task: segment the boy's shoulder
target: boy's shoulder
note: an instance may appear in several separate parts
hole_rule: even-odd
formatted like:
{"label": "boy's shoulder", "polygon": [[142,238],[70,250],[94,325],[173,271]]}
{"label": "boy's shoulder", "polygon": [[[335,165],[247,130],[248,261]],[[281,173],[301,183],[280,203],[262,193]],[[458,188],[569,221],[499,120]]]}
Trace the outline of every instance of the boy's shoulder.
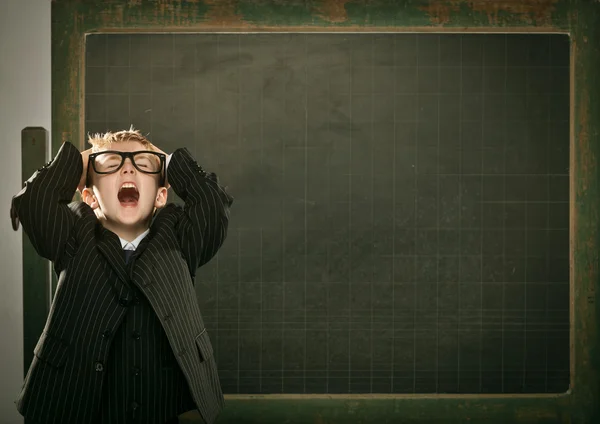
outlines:
{"label": "boy's shoulder", "polygon": [[166,225],[171,226],[175,225],[179,218],[184,212],[184,207],[178,204],[174,203],[169,203],[157,211],[151,223],[151,227],[161,227]]}
{"label": "boy's shoulder", "polygon": [[70,203],[69,202],[68,206],[71,211],[76,217],[81,219],[92,218],[97,218],[92,208],[83,201],[74,201]]}

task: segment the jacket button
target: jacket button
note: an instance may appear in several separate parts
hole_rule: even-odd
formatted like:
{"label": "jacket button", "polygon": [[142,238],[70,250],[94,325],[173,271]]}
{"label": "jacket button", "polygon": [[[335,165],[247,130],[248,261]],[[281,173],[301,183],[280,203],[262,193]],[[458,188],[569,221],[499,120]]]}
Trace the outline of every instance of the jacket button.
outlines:
{"label": "jacket button", "polygon": [[132,336],[133,339],[138,340],[139,340],[141,336],[139,332],[137,331],[133,331]]}
{"label": "jacket button", "polygon": [[109,338],[111,335],[111,330],[108,329],[106,330],[102,333],[102,337],[105,338]]}
{"label": "jacket button", "polygon": [[139,376],[141,371],[139,368],[135,367],[136,368],[133,368],[132,372],[134,376]]}
{"label": "jacket button", "polygon": [[127,307],[129,304],[129,300],[125,297],[121,297],[119,300],[119,304],[124,307]]}
{"label": "jacket button", "polygon": [[96,362],[95,365],[95,371],[98,372],[102,372],[104,369],[103,364],[100,362]]}

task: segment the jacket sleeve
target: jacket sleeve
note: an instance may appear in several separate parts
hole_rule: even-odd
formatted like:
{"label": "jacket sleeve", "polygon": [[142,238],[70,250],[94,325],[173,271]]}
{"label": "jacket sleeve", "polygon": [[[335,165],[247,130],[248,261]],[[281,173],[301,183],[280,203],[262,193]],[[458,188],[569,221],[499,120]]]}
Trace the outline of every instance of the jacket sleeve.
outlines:
{"label": "jacket sleeve", "polygon": [[60,260],[65,248],[66,243],[74,227],[75,215],[68,205],[74,195],[83,170],[81,154],[71,143],[65,142],[53,160],[38,170],[26,181],[23,189],[12,198],[11,209],[11,217],[13,221],[13,228],[17,228],[20,221],[33,246],[41,256],[54,262]]}
{"label": "jacket sleeve", "polygon": [[186,148],[176,149],[172,155],[167,170],[167,178],[174,191],[184,202],[183,212],[177,223],[177,234],[182,252],[192,273],[198,268],[210,260],[217,252],[223,243],[226,237],[229,219],[229,209],[234,200],[218,182],[216,175],[205,171],[199,166]]}

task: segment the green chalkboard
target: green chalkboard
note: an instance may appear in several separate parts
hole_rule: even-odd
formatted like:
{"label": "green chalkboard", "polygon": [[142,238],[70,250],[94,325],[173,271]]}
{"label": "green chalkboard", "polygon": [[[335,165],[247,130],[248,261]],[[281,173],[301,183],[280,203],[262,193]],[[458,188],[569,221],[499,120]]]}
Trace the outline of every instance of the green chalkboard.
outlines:
{"label": "green chalkboard", "polygon": [[199,271],[197,281],[198,299],[212,334],[225,393],[564,393],[569,387],[569,44],[567,35],[351,34],[99,34],[86,37],[85,132],[125,129],[132,124],[167,151],[186,145],[205,168],[215,170],[236,199],[228,238],[217,258]]}
{"label": "green chalkboard", "polygon": [[[569,114],[568,186],[557,186],[550,194],[557,195],[569,191],[569,290],[561,296],[552,294],[551,298],[531,292],[527,297],[531,301],[547,302],[547,299],[569,299],[568,391],[554,394],[517,392],[537,378],[527,373],[521,387],[511,387],[517,393],[414,393],[422,389],[423,392],[430,392],[426,377],[426,387],[408,387],[407,393],[386,393],[379,387],[373,393],[287,393],[295,390],[281,389],[285,394],[247,394],[253,386],[242,384],[242,378],[263,380],[259,376],[224,372],[225,369],[235,370],[235,359],[229,356],[228,348],[238,343],[245,348],[249,339],[238,337],[237,330],[246,324],[255,332],[256,321],[245,320],[237,311],[255,307],[242,302],[246,297],[240,297],[240,307],[228,310],[217,305],[226,301],[232,305],[241,275],[253,275],[246,272],[250,267],[237,254],[238,271],[233,266],[225,268],[224,265],[237,263],[233,258],[238,241],[238,252],[247,251],[248,242],[256,240],[250,236],[246,238],[242,230],[252,230],[251,226],[239,227],[247,219],[256,224],[262,214],[253,215],[254,208],[244,204],[243,196],[255,196],[256,199],[265,191],[278,192],[280,185],[289,181],[273,182],[271,186],[263,185],[264,190],[254,193],[249,189],[264,183],[266,170],[259,167],[243,185],[239,174],[229,167],[239,167],[250,161],[249,152],[235,156],[247,160],[232,164],[231,158],[218,151],[192,151],[198,157],[202,154],[203,163],[230,180],[231,190],[242,197],[233,235],[217,259],[204,270],[205,274],[197,276],[198,293],[210,293],[207,289],[226,288],[229,281],[230,292],[212,293],[200,300],[208,319],[212,320],[212,331],[219,331],[221,346],[217,346],[221,363],[221,378],[228,393],[226,394],[227,405],[219,419],[221,423],[255,423],[255,422],[328,422],[328,423],[358,423],[358,422],[396,423],[396,422],[577,423],[596,422],[600,416],[600,385],[598,383],[598,317],[600,316],[600,299],[598,297],[598,167],[599,130],[598,111],[600,110],[598,97],[591,94],[598,91],[597,69],[600,67],[600,45],[595,42],[600,36],[600,5],[586,0],[522,1],[519,2],[493,1],[386,0],[353,1],[272,2],[273,1],[237,0],[212,2],[202,0],[55,0],[52,4],[53,128],[52,128],[53,150],[56,151],[62,139],[78,141],[83,148],[86,128],[113,128],[116,124],[129,124],[112,118],[103,123],[88,122],[91,111],[86,109],[87,38],[93,34],[174,34],[174,39],[184,32],[198,35],[261,33],[274,36],[274,33],[332,33],[352,37],[360,43],[359,35],[418,34],[418,37],[440,33],[440,40],[451,32],[475,37],[474,33],[508,33],[524,40],[521,46],[515,44],[513,53],[522,52],[529,43],[524,35],[567,34],[569,38],[569,90],[568,114]],[[275,284],[270,286],[279,290],[271,295],[274,305],[282,299],[298,299],[294,290],[293,295],[282,294],[292,285],[285,276],[292,272],[293,279],[302,274],[298,263],[291,265],[285,257],[280,258],[284,263],[280,288]],[[156,124],[154,117],[144,124],[146,108],[130,120],[144,129],[149,122],[152,128],[144,130],[150,132],[158,143],[162,140],[167,149],[182,145],[183,142],[169,144],[168,131]],[[284,217],[285,222],[300,223],[301,214],[293,215],[300,208],[281,207],[281,213],[275,215]],[[355,137],[351,157],[357,159],[364,154],[364,164],[369,164],[368,152],[375,158],[375,150],[361,150],[355,146],[358,141]],[[529,349],[536,338],[527,332],[527,354],[546,362],[557,357],[553,353],[546,358]],[[527,275],[546,275],[540,262],[527,261]],[[548,137],[561,138],[565,129],[559,129],[562,124],[551,117],[549,124],[553,127]],[[546,239],[528,235],[526,244],[541,250]],[[532,171],[532,166],[545,163],[542,159],[526,155],[526,162],[519,164]],[[537,73],[529,82],[529,90],[547,85],[543,75],[540,80]],[[565,156],[547,152],[545,165],[550,166],[551,160],[564,161]],[[303,330],[303,314],[282,323],[297,323],[301,335]],[[218,137],[223,145],[236,146],[235,136]],[[523,138],[524,127],[517,125],[510,128],[510,134]],[[526,108],[529,114],[547,110],[543,102],[535,102],[535,109]],[[347,172],[354,177],[351,187],[369,187],[366,181],[356,182],[357,172]],[[441,151],[437,155],[439,164],[451,162],[451,156]],[[287,238],[268,246],[262,252],[278,248],[282,243],[287,252]],[[339,183],[321,181],[322,188],[317,192],[325,194],[328,187],[339,186]],[[506,113],[522,113],[522,101],[507,104],[516,106]],[[552,259],[549,266],[565,270],[563,261]],[[340,73],[333,84],[344,85],[348,75]],[[261,280],[253,282],[260,285],[266,277],[262,270],[274,270],[275,266],[261,267]],[[562,391],[564,386],[561,382],[568,378],[557,374],[557,391]],[[284,361],[287,353],[274,350],[273,358]],[[481,181],[483,189],[480,194],[498,193],[497,190],[485,190],[489,181]],[[477,361],[476,349],[467,358],[474,358],[473,368],[479,368],[481,361]],[[440,363],[440,358],[423,358],[427,361],[423,370],[433,363]],[[282,302],[282,311],[290,312],[297,306]],[[294,228],[294,241],[301,240],[301,228]],[[414,161],[418,172],[426,170],[424,162]],[[348,221],[348,227],[353,226],[350,235],[356,235],[356,220]],[[420,143],[424,134],[421,129],[414,135],[416,143]],[[307,235],[305,249],[312,251],[312,238]],[[552,213],[553,224],[561,214],[564,216],[564,207],[558,215],[556,209]],[[236,65],[221,63],[220,66],[248,65],[243,57]],[[248,367],[252,368],[257,355],[249,355]],[[540,318],[526,313],[527,324]],[[548,313],[561,323],[565,322],[564,316]],[[521,214],[506,202],[503,209]],[[535,207],[527,207],[528,218],[534,216]],[[275,78],[269,88],[274,89],[282,83]],[[184,126],[175,120],[168,128],[179,128]],[[523,353],[523,344],[515,343],[515,351]],[[386,78],[372,78],[372,84],[377,85]],[[277,322],[277,318],[268,314],[266,322]],[[307,226],[313,220],[308,213],[304,214]],[[529,184],[519,188],[530,194],[531,187]],[[353,212],[350,208],[349,217],[359,215],[360,208]],[[305,148],[307,163],[313,150]],[[291,329],[284,327],[282,333],[292,336]],[[499,54],[485,50],[485,58]],[[129,85],[146,83],[142,77]],[[427,109],[419,110],[419,119],[426,115]],[[223,269],[232,270],[233,275],[222,275]],[[553,105],[567,105],[567,102],[548,103],[551,109]],[[415,268],[415,275],[419,275],[426,267]],[[533,365],[532,359],[523,358],[523,363]],[[146,58],[135,52],[132,55],[143,61]],[[243,290],[254,290],[251,284],[241,287]],[[475,164],[475,161],[460,159],[461,163]],[[450,138],[451,133],[445,130],[438,132]],[[547,200],[549,205],[557,206],[555,199]],[[471,77],[474,84],[478,79],[476,71]],[[563,177],[562,171],[558,175],[544,174],[549,177]],[[319,140],[313,133],[306,140]],[[379,170],[374,160],[370,170]],[[523,299],[523,296],[508,296],[508,299]],[[490,102],[480,113],[489,112]],[[417,193],[426,193],[425,189],[419,191],[419,181],[417,181]],[[303,351],[297,357],[306,358],[307,351]],[[486,381],[486,387],[494,387],[494,382]],[[374,245],[370,246],[371,252],[382,247]],[[313,204],[305,202],[306,213]],[[229,255],[230,261],[217,262]],[[153,111],[166,105],[153,105]],[[518,353],[511,357],[518,364]],[[302,187],[302,181],[290,183]],[[527,194],[528,205],[534,199]],[[334,222],[335,226],[343,226],[344,222]],[[435,333],[435,325],[426,331]],[[493,76],[493,73],[485,73],[483,78]],[[417,207],[427,204],[417,200]],[[527,225],[539,225],[539,222],[528,222]],[[541,49],[543,59],[548,50]],[[362,190],[361,195],[369,195],[369,191]],[[324,232],[329,234],[334,231],[333,227]],[[518,256],[522,251],[509,251]],[[491,342],[489,350],[497,350]],[[318,363],[316,360],[297,363]],[[415,157],[428,158],[424,153]],[[277,335],[278,329],[267,334]],[[361,127],[366,128],[368,122],[361,123]],[[214,138],[218,133],[206,133]],[[163,75],[164,81],[168,81],[168,74]],[[293,126],[287,124],[288,134]],[[561,84],[551,84],[551,87],[560,87]],[[493,203],[494,199],[486,199],[487,203]],[[533,191],[534,196],[544,191]],[[358,375],[347,375],[349,380]],[[544,383],[544,388],[555,391]],[[272,211],[280,206],[274,203]],[[436,332],[445,336],[445,330]],[[548,239],[547,251],[552,243]],[[553,53],[552,60],[559,60]],[[426,323],[420,316],[419,323]],[[477,342],[471,345],[479,349]],[[461,378],[468,377],[463,371]],[[437,152],[433,146],[430,153]],[[157,50],[164,51],[165,45]],[[482,210],[481,217],[487,216]],[[345,344],[339,343],[340,350]],[[360,322],[366,322],[363,316]]]}

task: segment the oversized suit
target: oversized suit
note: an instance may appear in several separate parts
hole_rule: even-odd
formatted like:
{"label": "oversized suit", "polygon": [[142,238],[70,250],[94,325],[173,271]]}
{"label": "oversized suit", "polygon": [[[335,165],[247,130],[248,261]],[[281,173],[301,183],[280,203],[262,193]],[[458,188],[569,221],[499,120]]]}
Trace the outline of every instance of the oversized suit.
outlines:
{"label": "oversized suit", "polygon": [[83,202],[71,202],[82,173],[81,154],[71,143],[65,142],[54,159],[34,174],[12,201],[11,214],[13,221],[20,221],[37,252],[53,262],[58,278],[57,289],[43,333],[34,350],[34,357],[16,403],[20,413],[37,423],[72,424],[95,423],[100,409],[106,372],[113,365],[109,362],[113,335],[120,328],[135,293],[140,293],[153,311],[170,345],[172,355],[187,383],[191,397],[205,422],[211,424],[222,408],[224,403],[211,343],[197,301],[193,283],[196,270],[214,256],[226,237],[231,198],[218,183],[215,175],[205,172],[195,161],[186,149],[178,149],[173,153],[167,170],[169,183],[186,205],[169,204],[155,214],[150,227],[150,232],[139,246],[135,262],[126,266],[121,245],[117,235],[102,227],[91,208]]}

